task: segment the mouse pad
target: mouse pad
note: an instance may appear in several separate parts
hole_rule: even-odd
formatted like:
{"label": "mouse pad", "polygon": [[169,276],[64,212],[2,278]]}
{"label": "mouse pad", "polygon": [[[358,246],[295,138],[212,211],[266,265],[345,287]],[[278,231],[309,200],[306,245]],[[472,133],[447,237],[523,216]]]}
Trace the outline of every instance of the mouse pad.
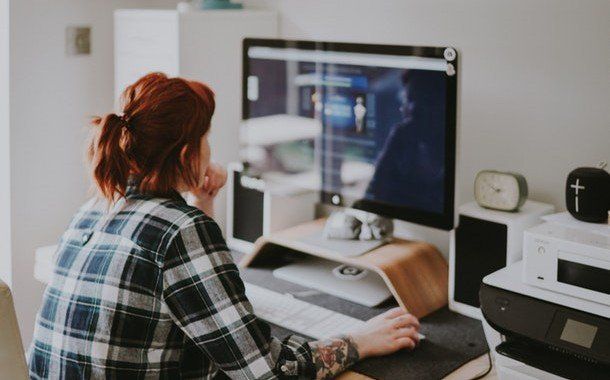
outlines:
{"label": "mouse pad", "polygon": [[[481,322],[477,320],[452,312],[445,307],[421,319],[421,333],[427,337],[413,352],[404,350],[385,357],[370,358],[356,364],[352,370],[376,379],[383,380],[406,379],[430,380],[441,379],[468,362],[486,353],[488,349]],[[283,293],[290,293],[300,299],[359,319],[366,320],[396,305],[389,302],[379,307],[370,308],[318,292],[312,292],[300,286],[274,277],[269,268],[241,268],[241,273],[244,280]],[[281,339],[292,333],[281,326],[272,325],[272,334]]]}
{"label": "mouse pad", "polygon": [[372,358],[357,364],[352,370],[377,379],[441,379],[468,362],[486,353],[488,349],[482,326],[480,321],[460,315],[444,308],[426,317],[421,320],[421,331],[427,338],[413,352],[402,351],[386,357]]}
{"label": "mouse pad", "polygon": [[[373,378],[383,380],[406,379],[431,380],[442,379],[463,365],[486,353],[488,349],[480,321],[454,313],[444,308],[422,319],[421,331],[427,338],[413,351],[401,351],[391,355],[383,357],[370,358],[356,364],[351,370]],[[272,334],[281,339],[292,333],[280,326],[272,325]]]}

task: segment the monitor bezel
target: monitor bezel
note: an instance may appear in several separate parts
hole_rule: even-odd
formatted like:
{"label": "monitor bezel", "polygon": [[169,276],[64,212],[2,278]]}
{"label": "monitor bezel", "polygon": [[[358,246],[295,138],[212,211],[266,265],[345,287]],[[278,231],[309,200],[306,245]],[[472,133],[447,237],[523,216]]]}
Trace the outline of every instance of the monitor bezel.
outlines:
{"label": "monitor bezel", "polygon": [[[436,213],[415,209],[410,207],[393,205],[369,200],[359,200],[356,206],[347,206],[388,217],[444,230],[453,230],[455,223],[456,167],[457,123],[458,55],[456,51],[455,58],[450,61],[455,70],[455,74],[447,77],[445,143],[445,163],[446,177],[444,189],[445,206],[442,213]],[[386,55],[398,55],[445,59],[444,54],[446,47],[413,46],[319,41],[254,38],[244,38],[242,48],[242,120],[247,120],[249,116],[249,102],[247,98],[247,80],[249,69],[248,49],[252,47],[293,48],[303,50],[317,50]],[[325,204],[335,205],[331,200],[335,193],[326,192],[320,189],[320,201]]]}

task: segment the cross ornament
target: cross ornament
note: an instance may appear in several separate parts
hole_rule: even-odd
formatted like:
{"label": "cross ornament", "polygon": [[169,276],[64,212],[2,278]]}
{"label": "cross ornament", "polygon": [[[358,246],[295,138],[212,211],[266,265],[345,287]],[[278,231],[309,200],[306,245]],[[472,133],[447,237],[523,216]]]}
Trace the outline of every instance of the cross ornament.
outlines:
{"label": "cross ornament", "polygon": [[575,211],[578,212],[579,212],[579,190],[585,190],[585,186],[580,185],[579,181],[581,181],[578,179],[577,178],[575,183],[570,185],[571,188],[575,189]]}

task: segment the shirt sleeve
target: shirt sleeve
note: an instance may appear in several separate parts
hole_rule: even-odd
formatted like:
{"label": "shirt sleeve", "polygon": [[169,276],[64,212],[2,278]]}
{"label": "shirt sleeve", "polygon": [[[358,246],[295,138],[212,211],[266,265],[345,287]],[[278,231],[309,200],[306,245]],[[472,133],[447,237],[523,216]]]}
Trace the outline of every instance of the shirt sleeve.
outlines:
{"label": "shirt sleeve", "polygon": [[315,373],[311,349],[304,338],[291,336],[282,342],[271,336],[269,325],[255,316],[251,305],[246,297],[244,285],[219,228],[213,220],[201,215],[181,227],[166,252],[163,270],[164,300],[174,321],[191,340],[226,374],[233,379],[314,379]]}

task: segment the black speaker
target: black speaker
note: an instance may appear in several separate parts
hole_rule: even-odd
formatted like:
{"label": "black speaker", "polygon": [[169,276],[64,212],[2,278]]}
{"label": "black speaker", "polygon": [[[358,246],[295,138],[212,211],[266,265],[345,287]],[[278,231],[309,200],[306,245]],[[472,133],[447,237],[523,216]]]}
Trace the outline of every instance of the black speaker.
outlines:
{"label": "black speaker", "polygon": [[460,215],[458,228],[456,229],[455,270],[455,277],[460,280],[454,283],[454,300],[477,308],[479,307],[479,289],[483,277],[507,265],[507,225],[483,219],[475,218],[464,215]]}
{"label": "black speaker", "polygon": [[482,208],[475,201],[459,207],[459,223],[452,236],[450,248],[449,273],[449,309],[474,318],[480,318],[479,301],[479,289],[484,277],[500,269],[521,259],[522,255],[523,232],[530,227],[540,222],[540,217],[554,211],[554,206],[529,200],[516,212],[506,212]]}
{"label": "black speaker", "polygon": [[610,209],[610,174],[602,168],[606,165],[601,165],[597,168],[589,167],[584,167],[578,168],[569,173],[567,178],[565,187],[566,201],[566,207],[572,216],[579,220],[594,223],[605,223],[608,219],[608,212]]}
{"label": "black speaker", "polygon": [[232,216],[232,232],[231,237],[247,242],[254,243],[263,233],[264,192],[264,190],[252,186],[246,187],[241,180],[243,174],[239,171],[231,171],[233,181],[232,192],[229,196],[233,196]]}
{"label": "black speaker", "polygon": [[262,236],[314,219],[315,203],[318,199],[318,192],[305,190],[301,188],[290,189],[286,186],[278,186],[274,187],[273,183],[267,184],[265,180],[251,174],[242,163],[230,163],[228,167],[227,200],[227,244],[230,249],[246,253],[253,249],[255,241]]}

